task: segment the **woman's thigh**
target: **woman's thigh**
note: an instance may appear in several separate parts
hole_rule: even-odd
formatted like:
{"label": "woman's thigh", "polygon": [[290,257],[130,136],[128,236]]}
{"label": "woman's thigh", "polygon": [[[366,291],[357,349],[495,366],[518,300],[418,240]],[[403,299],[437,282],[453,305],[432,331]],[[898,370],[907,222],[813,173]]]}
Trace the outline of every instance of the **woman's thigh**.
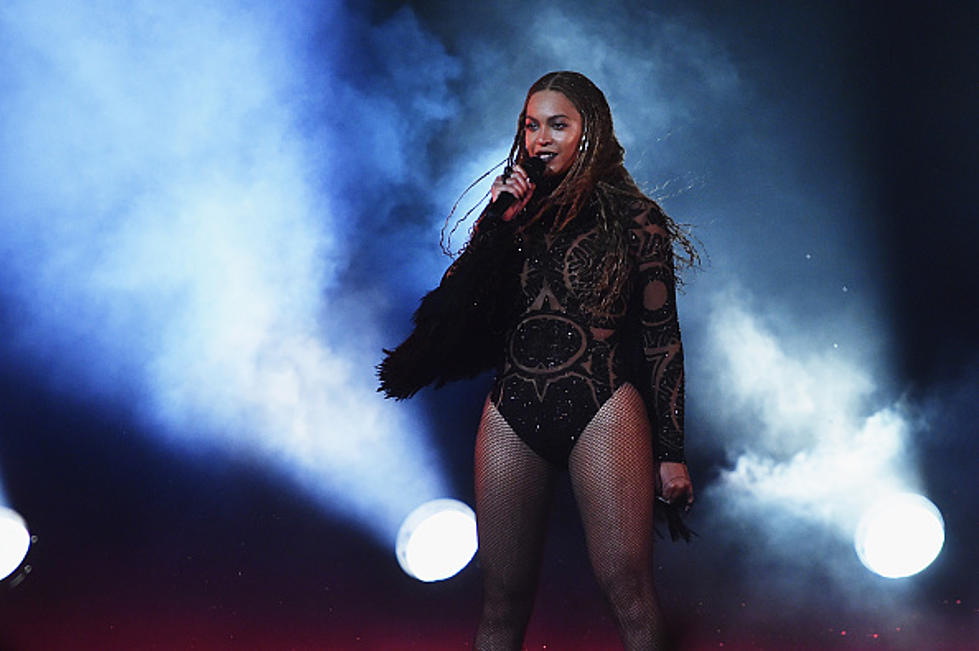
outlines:
{"label": "woman's thigh", "polygon": [[585,429],[572,451],[570,462],[571,479],[585,530],[592,565],[600,576],[623,571],[646,572],[650,563],[653,505],[655,495],[653,462],[649,421],[640,394],[631,384],[623,384],[602,407]]}
{"label": "woman's thigh", "polygon": [[535,579],[546,531],[556,469],[530,449],[515,433],[492,403],[486,401],[476,441],[475,458],[475,489],[480,561],[488,581],[501,581],[509,586]]}

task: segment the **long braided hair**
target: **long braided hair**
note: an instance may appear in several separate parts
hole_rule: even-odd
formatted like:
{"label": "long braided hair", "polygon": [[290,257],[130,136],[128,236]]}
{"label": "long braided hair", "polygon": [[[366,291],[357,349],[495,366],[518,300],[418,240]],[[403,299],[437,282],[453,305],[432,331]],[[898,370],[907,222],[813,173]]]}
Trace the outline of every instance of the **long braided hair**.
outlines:
{"label": "long braided hair", "polygon": [[687,265],[694,265],[700,260],[696,249],[681,228],[651,199],[643,193],[624,166],[624,149],[615,136],[610,107],[602,91],[584,75],[571,71],[556,71],[544,75],[530,87],[518,120],[516,133],[508,158],[508,165],[520,164],[527,159],[524,128],[527,106],[532,95],[540,91],[549,90],[559,92],[570,100],[582,117],[582,128],[577,155],[564,177],[535,213],[522,225],[523,230],[538,220],[545,211],[555,209],[556,213],[552,228],[560,231],[593,201],[600,226],[608,238],[609,247],[594,295],[595,301],[582,307],[596,315],[608,314],[616,298],[621,295],[629,276],[628,249],[626,234],[619,207],[629,203],[647,206],[658,213],[673,245],[678,245],[680,251],[674,250],[674,262],[678,259]]}

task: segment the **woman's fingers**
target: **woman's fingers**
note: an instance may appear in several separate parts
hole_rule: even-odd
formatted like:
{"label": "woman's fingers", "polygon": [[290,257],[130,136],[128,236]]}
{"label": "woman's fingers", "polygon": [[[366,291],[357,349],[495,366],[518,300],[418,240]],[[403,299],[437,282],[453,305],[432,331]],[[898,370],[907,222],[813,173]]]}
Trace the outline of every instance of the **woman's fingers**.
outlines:
{"label": "woman's fingers", "polygon": [[532,196],[535,186],[531,181],[523,168],[517,165],[503,175],[497,177],[492,184],[492,201],[496,201],[500,194],[507,192],[518,200],[506,210],[502,216],[502,221],[510,221],[520,212]]}
{"label": "woman's fingers", "polygon": [[694,502],[693,487],[685,463],[662,462],[660,466],[659,476],[661,483],[663,496],[669,503],[679,503],[689,507]]}
{"label": "woman's fingers", "polygon": [[514,196],[521,200],[527,194],[532,191],[533,186],[528,175],[520,165],[516,165],[512,170],[507,180],[517,191]]}
{"label": "woman's fingers", "polygon": [[494,202],[502,192],[509,191],[506,185],[506,179],[502,176],[498,176],[494,181],[491,187],[491,198]]}
{"label": "woman's fingers", "polygon": [[679,503],[688,506],[694,502],[692,484],[689,479],[681,478],[677,478],[667,483],[664,487],[664,497],[671,503]]}
{"label": "woman's fingers", "polygon": [[492,184],[492,200],[495,201],[500,194],[504,192],[508,192],[519,200],[531,193],[534,187],[528,176],[521,166],[515,165],[509,173],[497,177]]}

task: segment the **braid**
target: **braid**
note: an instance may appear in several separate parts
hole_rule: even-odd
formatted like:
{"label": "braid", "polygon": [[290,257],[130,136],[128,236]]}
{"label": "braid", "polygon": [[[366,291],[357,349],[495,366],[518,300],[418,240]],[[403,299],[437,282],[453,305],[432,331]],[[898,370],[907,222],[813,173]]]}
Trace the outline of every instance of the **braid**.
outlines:
{"label": "braid", "polygon": [[524,231],[548,210],[555,209],[553,231],[560,231],[585,209],[594,208],[597,213],[598,223],[607,236],[610,245],[595,294],[596,301],[584,307],[597,316],[610,313],[614,297],[621,295],[630,273],[626,226],[622,221],[622,215],[630,212],[617,209],[630,204],[653,208],[663,223],[674,249],[674,262],[680,261],[685,266],[696,266],[700,260],[698,252],[684,229],[670,218],[656,202],[643,193],[624,166],[624,149],[615,136],[610,107],[602,91],[584,75],[570,71],[559,71],[546,74],[535,82],[529,89],[517,122],[517,128],[507,160],[508,165],[513,166],[525,162],[529,156],[526,150],[524,131],[527,107],[532,95],[539,91],[550,90],[559,92],[570,100],[582,117],[582,128],[577,155],[560,183],[519,228]]}

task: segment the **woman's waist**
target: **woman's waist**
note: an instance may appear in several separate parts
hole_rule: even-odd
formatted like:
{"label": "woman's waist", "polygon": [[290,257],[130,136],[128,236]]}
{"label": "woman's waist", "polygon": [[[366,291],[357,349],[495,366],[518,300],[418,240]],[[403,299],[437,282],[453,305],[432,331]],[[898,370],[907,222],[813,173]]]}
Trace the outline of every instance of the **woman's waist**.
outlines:
{"label": "woman's waist", "polygon": [[509,368],[514,366],[535,372],[556,372],[574,365],[593,365],[599,361],[605,366],[619,366],[619,329],[608,323],[597,324],[593,321],[561,312],[547,312],[540,311],[523,313],[506,335],[504,361]]}
{"label": "woman's waist", "polygon": [[[546,299],[542,301],[538,298],[533,304],[517,309],[511,316],[511,323],[507,330],[507,339],[517,336],[538,339],[576,339],[614,342],[619,338],[619,334],[626,322],[625,314],[600,316],[592,314],[579,304],[566,301],[562,304]],[[551,304],[558,304],[558,309],[554,308]]]}

